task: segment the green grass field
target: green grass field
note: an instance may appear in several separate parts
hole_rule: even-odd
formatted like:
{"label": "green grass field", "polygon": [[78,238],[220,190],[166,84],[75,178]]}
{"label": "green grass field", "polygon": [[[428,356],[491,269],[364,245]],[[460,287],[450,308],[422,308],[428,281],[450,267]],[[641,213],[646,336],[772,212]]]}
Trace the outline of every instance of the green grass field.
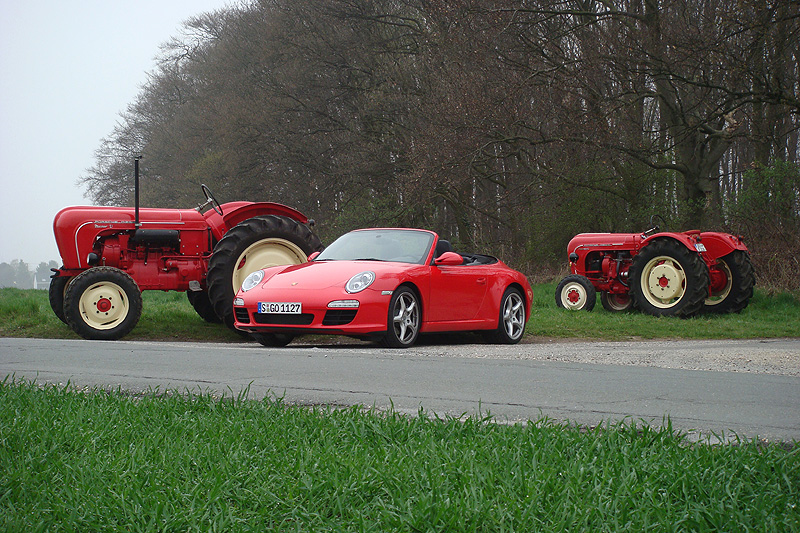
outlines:
{"label": "green grass field", "polygon": [[676,432],[631,424],[590,430],[558,426],[545,420],[525,425],[498,425],[479,418],[459,419],[366,412],[360,409],[304,408],[284,405],[279,399],[214,398],[200,394],[149,394],[134,396],[97,390],[79,391],[7,381],[0,385],[0,530],[9,531],[626,531],[794,531],[800,530],[800,447],[739,443],[719,446],[689,445]]}
{"label": "green grass field", "polygon": [[[771,295],[758,290],[748,307],[740,314],[723,315],[705,314],[689,319],[667,317],[657,318],[639,313],[612,313],[605,311],[599,303],[592,312],[571,312],[556,308],[554,298],[555,284],[535,285],[531,317],[526,329],[527,336],[566,338],[616,340],[670,338],[702,339],[800,337],[800,297],[790,294]],[[241,336],[220,325],[206,323],[194,312],[184,293],[147,291],[143,294],[144,304],[141,320],[126,340],[187,340],[225,342],[237,342],[243,340]],[[0,336],[54,338],[79,338],[70,329],[56,318],[49,306],[47,293],[43,291],[10,289],[0,289]]]}

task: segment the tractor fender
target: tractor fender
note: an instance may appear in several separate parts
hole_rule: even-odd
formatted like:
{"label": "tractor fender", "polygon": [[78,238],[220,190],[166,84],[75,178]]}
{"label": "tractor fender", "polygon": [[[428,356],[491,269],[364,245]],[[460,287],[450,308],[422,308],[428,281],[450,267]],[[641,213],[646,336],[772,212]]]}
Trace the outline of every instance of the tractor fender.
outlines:
{"label": "tractor fender", "polygon": [[212,209],[207,211],[204,216],[215,239],[220,240],[228,230],[242,222],[254,217],[269,215],[285,216],[304,224],[309,223],[309,219],[303,214],[295,209],[281,204],[270,202],[231,202],[220,205],[224,215],[222,217]]}
{"label": "tractor fender", "polygon": [[741,237],[725,233],[711,232],[704,232],[700,234],[701,240],[706,249],[706,255],[715,260],[725,256],[736,250],[748,252],[748,250]]}
{"label": "tractor fender", "polygon": [[655,240],[662,239],[671,239],[677,241],[685,246],[690,250],[694,252],[698,252],[696,245],[699,241],[698,237],[701,233],[698,231],[690,231],[682,233],[670,232],[663,232],[654,234],[647,237],[641,241],[640,249]]}

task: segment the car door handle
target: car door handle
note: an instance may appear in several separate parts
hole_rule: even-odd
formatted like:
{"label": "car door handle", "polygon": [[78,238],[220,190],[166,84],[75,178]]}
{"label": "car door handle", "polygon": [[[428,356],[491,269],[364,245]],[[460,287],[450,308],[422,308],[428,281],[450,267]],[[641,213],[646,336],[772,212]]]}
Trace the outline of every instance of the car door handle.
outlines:
{"label": "car door handle", "polygon": [[482,285],[486,284],[487,279],[484,277],[480,277],[482,278],[477,278],[476,283]]}

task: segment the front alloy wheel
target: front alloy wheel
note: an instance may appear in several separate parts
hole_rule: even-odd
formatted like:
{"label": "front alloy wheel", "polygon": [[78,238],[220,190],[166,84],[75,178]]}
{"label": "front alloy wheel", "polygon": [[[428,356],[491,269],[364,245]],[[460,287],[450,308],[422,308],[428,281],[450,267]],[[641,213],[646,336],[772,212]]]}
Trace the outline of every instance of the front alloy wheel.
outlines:
{"label": "front alloy wheel", "polygon": [[418,337],[421,323],[421,311],[416,293],[408,287],[400,287],[394,293],[390,302],[388,317],[387,332],[383,340],[384,346],[396,348],[406,348],[412,346]]}

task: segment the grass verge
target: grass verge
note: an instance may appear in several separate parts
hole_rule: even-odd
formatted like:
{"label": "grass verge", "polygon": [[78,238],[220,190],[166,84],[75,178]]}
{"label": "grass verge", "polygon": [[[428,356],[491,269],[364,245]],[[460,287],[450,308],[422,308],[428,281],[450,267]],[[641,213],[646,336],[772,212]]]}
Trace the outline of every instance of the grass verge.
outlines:
{"label": "grass verge", "polygon": [[79,391],[7,380],[0,387],[0,529],[10,531],[281,531],[613,531],[622,530],[797,531],[800,527],[800,447],[763,446],[756,443],[720,446],[690,446],[672,429],[630,425],[586,431],[545,421],[513,426],[490,424],[484,419],[438,419],[366,412],[359,409],[305,408],[284,405],[279,399],[247,400],[246,394],[222,400],[203,394],[149,394],[135,397],[98,390]]}
{"label": "grass verge", "polygon": [[[542,337],[611,340],[674,338],[698,339],[800,337],[800,298],[791,294],[770,294],[758,290],[747,308],[742,313],[726,315],[705,314],[689,319],[669,317],[658,318],[636,312],[614,313],[605,311],[599,303],[592,312],[570,312],[556,307],[554,297],[555,283],[535,286],[531,317],[526,329],[529,336]],[[144,306],[140,322],[125,340],[183,340],[229,342],[241,341],[242,337],[221,325],[207,323],[196,314],[183,293],[147,291],[143,293]],[[79,338],[70,328],[57,319],[50,308],[46,291],[24,290],[5,288],[0,290],[0,336],[14,337],[61,338]]]}

